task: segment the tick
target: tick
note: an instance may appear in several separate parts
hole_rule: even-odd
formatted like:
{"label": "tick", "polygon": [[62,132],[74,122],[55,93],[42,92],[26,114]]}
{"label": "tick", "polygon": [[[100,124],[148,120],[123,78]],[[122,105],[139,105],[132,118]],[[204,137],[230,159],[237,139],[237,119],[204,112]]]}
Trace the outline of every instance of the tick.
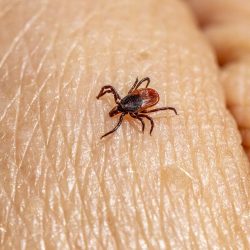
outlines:
{"label": "tick", "polygon": [[[121,114],[118,122],[116,126],[110,131],[104,134],[101,139],[106,136],[115,132],[119,128],[122,123],[124,116],[128,113],[131,117],[140,121],[142,126],[142,132],[144,132],[145,124],[143,118],[147,119],[151,122],[150,136],[152,132],[154,127],[154,122],[152,118],[146,114],[164,110],[172,110],[177,115],[176,109],[172,107],[164,107],[148,110],[147,109],[155,105],[159,102],[159,95],[156,90],[148,87],[151,78],[147,77],[139,81],[137,77],[135,82],[129,91],[127,95],[123,98],[121,98],[113,86],[109,85],[106,85],[102,87],[97,97],[96,98],[98,99],[107,93],[112,93],[114,97],[115,102],[117,105],[109,112],[109,116],[112,117],[118,114]],[[138,89],[140,85],[145,82],[146,84],[146,88],[142,88]]]}

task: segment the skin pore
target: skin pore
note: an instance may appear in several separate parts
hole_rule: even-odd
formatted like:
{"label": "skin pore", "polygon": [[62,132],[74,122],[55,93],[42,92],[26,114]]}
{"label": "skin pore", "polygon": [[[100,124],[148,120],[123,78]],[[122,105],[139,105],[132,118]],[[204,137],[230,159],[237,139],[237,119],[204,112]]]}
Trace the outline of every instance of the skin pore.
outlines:
{"label": "skin pore", "polygon": [[[249,107],[250,71],[249,24],[250,2],[244,2],[244,9],[237,0],[211,1],[146,0],[96,1],[85,0],[65,1],[54,0],[36,1],[2,1],[0,3],[0,139],[0,249],[201,249],[222,248],[245,249],[249,246],[249,159],[250,136]],[[160,100],[156,107],[167,106],[175,107],[179,115],[166,112],[152,114],[155,124],[152,136],[147,133],[142,134],[140,122],[126,116],[118,132],[100,141],[102,134],[117,123],[117,117],[110,118],[108,113],[114,105],[113,97],[106,95],[98,102],[96,96],[103,85],[109,84],[114,86],[121,96],[125,96],[137,76],[151,78],[150,86],[160,94]],[[195,15],[202,26],[198,27]]]}

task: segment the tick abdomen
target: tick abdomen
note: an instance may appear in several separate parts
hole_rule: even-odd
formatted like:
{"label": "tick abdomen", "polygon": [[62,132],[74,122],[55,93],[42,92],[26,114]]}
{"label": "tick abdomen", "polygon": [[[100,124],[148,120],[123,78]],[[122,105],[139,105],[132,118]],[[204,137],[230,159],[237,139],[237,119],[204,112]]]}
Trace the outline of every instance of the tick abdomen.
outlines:
{"label": "tick abdomen", "polygon": [[153,106],[159,102],[159,95],[156,90],[149,88],[141,88],[143,89],[138,89],[133,92],[134,95],[139,95],[143,101],[143,102],[139,111],[141,111]]}

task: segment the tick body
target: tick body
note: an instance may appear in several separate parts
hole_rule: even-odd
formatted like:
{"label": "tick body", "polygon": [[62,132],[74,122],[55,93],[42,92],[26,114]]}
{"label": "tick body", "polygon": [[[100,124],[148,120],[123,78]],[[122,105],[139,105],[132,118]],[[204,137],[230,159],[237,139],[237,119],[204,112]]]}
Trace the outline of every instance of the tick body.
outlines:
{"label": "tick body", "polygon": [[[150,136],[154,127],[154,123],[152,118],[145,114],[164,110],[171,110],[177,115],[176,109],[172,107],[164,107],[148,110],[147,109],[155,105],[159,102],[159,95],[156,90],[151,88],[147,88],[150,82],[150,78],[147,77],[138,82],[138,77],[135,82],[129,91],[127,95],[122,99],[112,85],[106,85],[102,87],[96,99],[98,99],[107,93],[112,93],[115,101],[117,105],[109,112],[109,116],[112,117],[120,113],[119,121],[115,128],[110,131],[102,136],[102,138],[110,134],[115,132],[120,126],[122,122],[125,115],[128,114],[132,117],[140,121],[142,126],[142,130],[144,133],[145,124],[143,118],[147,119],[151,122]],[[146,88],[138,89],[140,85],[146,81]]]}

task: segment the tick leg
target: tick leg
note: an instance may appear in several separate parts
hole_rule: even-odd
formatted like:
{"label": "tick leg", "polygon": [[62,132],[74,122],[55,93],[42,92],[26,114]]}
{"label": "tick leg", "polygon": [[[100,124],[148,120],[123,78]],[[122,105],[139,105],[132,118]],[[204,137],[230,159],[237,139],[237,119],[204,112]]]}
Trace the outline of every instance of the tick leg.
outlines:
{"label": "tick leg", "polygon": [[150,78],[148,77],[146,77],[142,79],[137,85],[135,89],[137,89],[142,83],[146,81],[147,82],[146,87],[147,88],[150,82]]}
{"label": "tick leg", "polygon": [[102,136],[101,135],[101,139],[110,134],[115,132],[120,126],[122,122],[125,115],[126,114],[122,114],[120,117],[118,122],[114,129],[113,129]]}
{"label": "tick leg", "polygon": [[138,88],[142,83],[146,81],[147,82],[146,87],[147,88],[150,82],[150,78],[149,77],[143,78],[139,83],[138,81],[138,77],[137,77],[135,82],[131,88],[128,93],[129,94]]}
{"label": "tick leg", "polygon": [[176,109],[172,107],[161,107],[163,108],[158,108],[150,110],[144,110],[140,112],[143,113],[150,113],[159,111],[164,110],[170,110],[174,111],[175,114],[178,115]]}
{"label": "tick leg", "polygon": [[129,91],[128,94],[132,92],[136,87],[136,86],[138,83],[138,77],[137,77],[135,82]]}
{"label": "tick leg", "polygon": [[140,121],[142,125],[142,132],[144,132],[145,124],[142,118],[140,117],[136,114],[130,113],[130,116],[136,119],[140,120]]}
{"label": "tick leg", "polygon": [[102,87],[97,97],[95,98],[99,99],[99,98],[107,93],[112,93],[114,96],[115,102],[118,104],[121,99],[119,95],[113,86],[109,85],[106,85]]}
{"label": "tick leg", "polygon": [[138,117],[144,117],[149,120],[151,124],[150,134],[150,136],[152,132],[154,127],[154,123],[152,118],[150,116],[146,115],[140,113],[139,115],[138,113]]}

